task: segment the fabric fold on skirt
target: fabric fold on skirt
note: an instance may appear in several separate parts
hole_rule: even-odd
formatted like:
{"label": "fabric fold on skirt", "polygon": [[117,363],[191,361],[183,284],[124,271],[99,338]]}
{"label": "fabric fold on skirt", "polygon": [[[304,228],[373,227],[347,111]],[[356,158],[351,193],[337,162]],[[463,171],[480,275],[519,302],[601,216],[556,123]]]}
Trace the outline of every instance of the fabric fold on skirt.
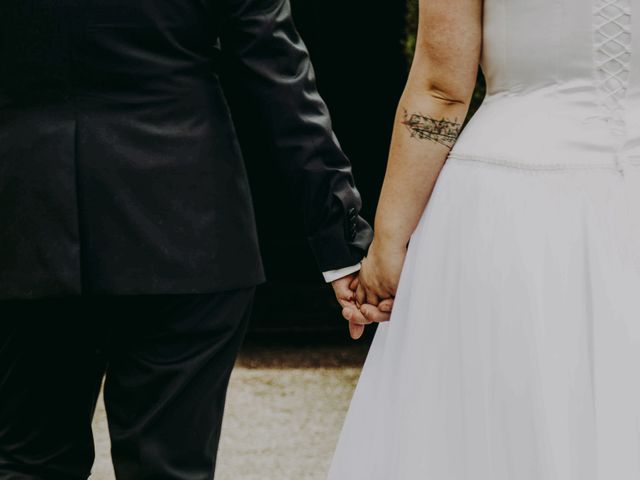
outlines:
{"label": "fabric fold on skirt", "polygon": [[429,202],[412,237],[391,320],[378,328],[345,422],[329,474],[329,480],[637,480],[640,476],[640,167],[627,169],[624,175],[613,169],[531,170],[451,158],[445,164]]}

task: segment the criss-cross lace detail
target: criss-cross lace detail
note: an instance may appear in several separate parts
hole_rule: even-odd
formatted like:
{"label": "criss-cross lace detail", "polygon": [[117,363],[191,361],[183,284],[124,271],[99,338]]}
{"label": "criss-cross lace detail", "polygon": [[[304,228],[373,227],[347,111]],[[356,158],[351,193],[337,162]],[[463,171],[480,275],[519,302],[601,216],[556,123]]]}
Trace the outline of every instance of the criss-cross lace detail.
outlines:
{"label": "criss-cross lace detail", "polygon": [[594,30],[595,62],[597,81],[605,111],[602,117],[618,136],[623,137],[625,128],[623,102],[627,94],[631,57],[631,9],[630,0],[594,0]]}
{"label": "criss-cross lace detail", "polygon": [[595,11],[595,29],[596,65],[600,86],[607,95],[611,108],[619,107],[619,101],[626,95],[631,55],[630,49],[631,45],[631,14],[629,0],[596,0]]}

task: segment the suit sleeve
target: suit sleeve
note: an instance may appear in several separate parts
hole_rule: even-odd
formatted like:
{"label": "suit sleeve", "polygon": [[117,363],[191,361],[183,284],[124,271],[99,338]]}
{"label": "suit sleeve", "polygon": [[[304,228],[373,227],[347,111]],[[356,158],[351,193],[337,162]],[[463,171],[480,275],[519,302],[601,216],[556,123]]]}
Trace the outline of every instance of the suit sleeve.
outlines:
{"label": "suit sleeve", "polygon": [[306,235],[319,267],[323,271],[338,269],[357,264],[365,254],[372,238],[371,226],[359,215],[361,207],[361,198],[355,186],[350,162],[342,151],[333,131],[327,107],[317,90],[314,73],[307,49],[296,29],[292,18],[289,0],[219,0],[224,6],[219,30],[222,50],[234,67],[234,82],[241,82],[241,88],[258,111],[260,128],[266,128],[281,174],[286,180],[296,203],[302,211]]}

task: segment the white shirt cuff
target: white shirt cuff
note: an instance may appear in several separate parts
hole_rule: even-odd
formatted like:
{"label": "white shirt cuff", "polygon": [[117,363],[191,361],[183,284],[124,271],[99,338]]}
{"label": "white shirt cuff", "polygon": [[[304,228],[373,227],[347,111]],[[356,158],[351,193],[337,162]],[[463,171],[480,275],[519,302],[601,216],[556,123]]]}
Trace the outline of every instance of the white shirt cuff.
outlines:
{"label": "white shirt cuff", "polygon": [[359,271],[361,267],[360,262],[358,264],[346,267],[340,269],[327,271],[323,273],[324,278],[327,283],[330,283],[355,272]]}

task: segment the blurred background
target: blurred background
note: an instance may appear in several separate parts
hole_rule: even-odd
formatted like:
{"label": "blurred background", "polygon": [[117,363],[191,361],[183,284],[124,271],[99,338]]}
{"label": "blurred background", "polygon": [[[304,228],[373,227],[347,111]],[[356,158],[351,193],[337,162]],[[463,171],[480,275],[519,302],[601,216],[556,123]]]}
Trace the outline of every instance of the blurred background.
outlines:
{"label": "blurred background", "polygon": [[[304,236],[301,215],[288,195],[285,178],[281,178],[268,152],[266,141],[250,122],[253,117],[242,100],[242,92],[234,89],[233,78],[222,78],[240,138],[250,178],[262,252],[268,280],[258,289],[250,330],[231,378],[218,459],[216,480],[324,480],[346,411],[374,332],[374,326],[368,328],[365,337],[357,342],[351,341],[330,286],[324,283]],[[319,90],[328,105],[337,137],[352,163],[355,179],[363,199],[363,216],[372,224],[385,169],[395,111],[405,83],[414,48],[418,0],[382,0],[375,2],[360,0],[291,0],[296,24],[309,50],[315,68]],[[92,480],[113,480],[104,410],[100,400],[94,421],[97,453]],[[484,83],[481,73],[469,117],[474,113],[484,96]]]}

